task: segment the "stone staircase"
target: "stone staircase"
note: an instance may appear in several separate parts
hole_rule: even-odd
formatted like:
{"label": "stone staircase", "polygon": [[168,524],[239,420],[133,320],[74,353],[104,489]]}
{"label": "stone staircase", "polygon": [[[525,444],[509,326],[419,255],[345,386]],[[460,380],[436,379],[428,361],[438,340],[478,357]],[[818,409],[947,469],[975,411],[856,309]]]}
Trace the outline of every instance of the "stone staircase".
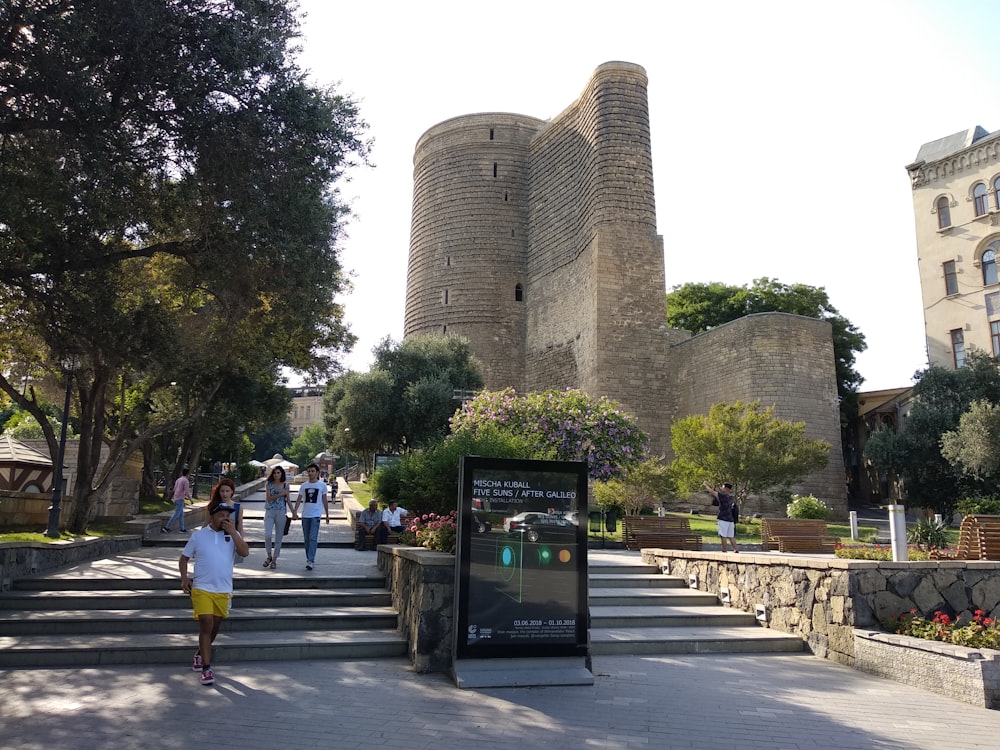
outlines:
{"label": "stone staircase", "polygon": [[[197,627],[191,613],[189,597],[180,592],[175,578],[130,579],[100,577],[83,579],[33,578],[16,580],[13,590],[0,594],[0,667],[91,666],[117,664],[188,663],[197,647]],[[235,578],[234,605],[216,640],[213,661],[230,661],[397,657],[406,655],[406,642],[396,631],[398,617],[381,576],[344,576],[277,579],[266,575]]]}
{"label": "stone staircase", "polygon": [[695,654],[704,653],[802,653],[805,649],[802,638],[759,626],[753,614],[723,606],[713,594],[688,588],[686,580],[662,574],[657,568],[643,564],[638,560],[608,564],[596,559],[589,565],[589,600],[591,619],[591,655],[608,655]]}

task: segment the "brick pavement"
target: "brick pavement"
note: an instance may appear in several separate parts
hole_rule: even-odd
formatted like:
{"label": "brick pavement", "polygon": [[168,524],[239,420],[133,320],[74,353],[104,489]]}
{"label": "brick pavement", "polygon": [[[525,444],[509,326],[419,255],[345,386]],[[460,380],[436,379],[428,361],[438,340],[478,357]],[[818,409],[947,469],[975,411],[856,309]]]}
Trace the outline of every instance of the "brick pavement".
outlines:
{"label": "brick pavement", "polygon": [[444,674],[417,675],[405,661],[219,663],[215,686],[201,687],[187,665],[0,671],[0,743],[5,748],[190,748],[207,741],[220,748],[408,748],[414,750],[517,750],[565,747],[610,750],[674,748],[716,750],[721,747],[768,750],[853,749],[937,750],[998,748],[1000,712],[977,708],[811,657],[783,655],[749,656],[710,655],[677,657],[595,657],[595,686],[458,691]]}

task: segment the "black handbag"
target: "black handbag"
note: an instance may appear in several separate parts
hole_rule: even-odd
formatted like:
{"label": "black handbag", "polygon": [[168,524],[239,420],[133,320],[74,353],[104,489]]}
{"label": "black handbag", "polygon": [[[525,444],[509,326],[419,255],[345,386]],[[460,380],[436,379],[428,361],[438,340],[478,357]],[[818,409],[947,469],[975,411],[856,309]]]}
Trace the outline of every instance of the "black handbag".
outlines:
{"label": "black handbag", "polygon": [[283,533],[283,536],[288,534],[290,530],[292,519],[290,515],[286,515]]}

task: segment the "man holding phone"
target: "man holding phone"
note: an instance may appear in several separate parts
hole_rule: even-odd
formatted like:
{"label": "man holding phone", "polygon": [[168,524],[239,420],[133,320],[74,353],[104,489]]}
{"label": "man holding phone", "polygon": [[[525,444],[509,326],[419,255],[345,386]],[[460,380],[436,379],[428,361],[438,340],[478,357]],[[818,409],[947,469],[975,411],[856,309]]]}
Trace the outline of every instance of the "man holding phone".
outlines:
{"label": "man holding phone", "polygon": [[[249,557],[249,546],[240,533],[234,520],[230,515],[236,509],[231,501],[236,489],[232,479],[224,478],[213,489],[209,507],[209,522],[191,536],[184,548],[178,562],[180,573],[182,590],[190,595],[195,619],[199,621],[199,649],[194,658],[193,669],[201,672],[201,685],[214,684],[214,674],[211,668],[212,645],[224,619],[228,616],[233,588],[233,568],[236,555]],[[188,563],[193,557],[196,561],[193,579],[188,577]]]}

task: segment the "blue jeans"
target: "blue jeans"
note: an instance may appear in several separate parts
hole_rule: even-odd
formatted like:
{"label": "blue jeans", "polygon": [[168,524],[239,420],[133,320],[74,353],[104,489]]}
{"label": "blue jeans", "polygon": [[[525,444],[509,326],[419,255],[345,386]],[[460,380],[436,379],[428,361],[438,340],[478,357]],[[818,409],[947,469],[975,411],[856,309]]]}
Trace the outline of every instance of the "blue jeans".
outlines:
{"label": "blue jeans", "polygon": [[317,551],[320,522],[320,517],[302,518],[302,528],[305,546],[305,554],[307,562],[315,562],[316,550]]}
{"label": "blue jeans", "polygon": [[165,524],[165,528],[169,530],[173,524],[175,520],[178,520],[181,531],[185,531],[184,516],[185,503],[183,499],[179,500],[175,500],[175,510],[169,521]]}

